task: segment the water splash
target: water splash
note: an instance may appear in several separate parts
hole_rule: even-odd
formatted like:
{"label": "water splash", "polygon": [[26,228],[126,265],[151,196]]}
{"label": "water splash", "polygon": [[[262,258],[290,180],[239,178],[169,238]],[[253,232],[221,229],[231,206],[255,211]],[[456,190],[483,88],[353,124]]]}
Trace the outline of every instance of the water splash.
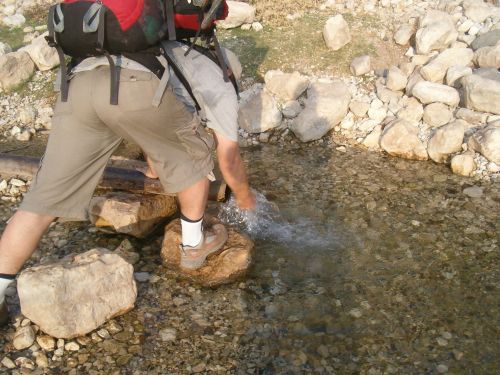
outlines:
{"label": "water splash", "polygon": [[285,218],[281,213],[277,205],[268,201],[262,193],[254,191],[256,198],[256,208],[253,210],[240,210],[233,195],[228,201],[220,206],[218,216],[225,224],[237,227],[248,234],[255,239],[274,241],[293,247],[311,247],[320,248],[329,247],[338,240],[338,235],[333,228],[320,228],[318,222],[306,217],[301,217],[290,219]]}

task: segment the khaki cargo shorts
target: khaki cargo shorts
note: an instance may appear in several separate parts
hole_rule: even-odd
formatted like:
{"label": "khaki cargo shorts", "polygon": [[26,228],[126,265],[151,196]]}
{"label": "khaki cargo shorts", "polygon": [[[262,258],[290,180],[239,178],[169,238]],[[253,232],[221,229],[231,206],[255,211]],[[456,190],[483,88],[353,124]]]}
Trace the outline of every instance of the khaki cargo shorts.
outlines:
{"label": "khaki cargo shorts", "polygon": [[168,88],[159,107],[151,106],[159,81],[153,73],[123,69],[120,74],[119,105],[110,105],[110,80],[109,67],[101,67],[94,70],[77,73],[70,83],[69,97],[67,103],[57,102],[47,147],[41,166],[19,209],[46,215],[86,219],[89,203],[110,157],[124,139],[134,142],[145,151],[152,161],[165,191],[173,194],[184,190],[211,173],[214,166],[212,158],[214,143],[212,135],[208,134],[195,116],[188,111]]}

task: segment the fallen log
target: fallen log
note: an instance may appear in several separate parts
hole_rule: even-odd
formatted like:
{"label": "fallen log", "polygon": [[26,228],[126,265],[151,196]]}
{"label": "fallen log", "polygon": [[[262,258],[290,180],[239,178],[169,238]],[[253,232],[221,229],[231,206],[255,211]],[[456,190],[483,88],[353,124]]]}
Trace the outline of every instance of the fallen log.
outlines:
{"label": "fallen log", "polygon": [[[98,186],[99,189],[126,191],[131,193],[169,195],[164,192],[159,180],[148,178],[138,170],[146,170],[147,163],[134,160],[130,160],[130,167],[125,167],[128,161],[121,161],[120,167],[110,166],[106,167],[102,178]],[[7,177],[18,177],[31,179],[36,173],[39,167],[40,159],[33,157],[19,156],[0,153],[0,176]],[[209,200],[221,202],[226,200],[229,194],[229,189],[224,181],[220,178],[210,184]]]}

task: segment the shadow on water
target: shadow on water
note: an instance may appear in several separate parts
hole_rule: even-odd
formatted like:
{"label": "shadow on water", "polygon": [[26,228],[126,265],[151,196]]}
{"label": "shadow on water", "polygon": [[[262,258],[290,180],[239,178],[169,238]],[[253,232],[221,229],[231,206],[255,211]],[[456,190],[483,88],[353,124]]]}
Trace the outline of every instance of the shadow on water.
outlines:
{"label": "shadow on water", "polygon": [[242,341],[246,356],[258,358],[257,368],[246,359],[238,365],[239,373],[391,373],[435,373],[444,366],[454,373],[469,373],[472,368],[483,374],[492,374],[498,371],[498,269],[498,229],[497,218],[499,194],[497,185],[484,185],[485,195],[480,199],[472,199],[463,194],[463,188],[473,185],[473,181],[453,176],[445,166],[400,160],[350,149],[345,153],[314,147],[290,149],[267,146],[246,155],[253,185],[260,192],[257,219],[238,216],[231,201],[220,210],[220,217],[227,222],[242,226],[257,241],[255,265],[246,287],[247,317],[252,322]]}

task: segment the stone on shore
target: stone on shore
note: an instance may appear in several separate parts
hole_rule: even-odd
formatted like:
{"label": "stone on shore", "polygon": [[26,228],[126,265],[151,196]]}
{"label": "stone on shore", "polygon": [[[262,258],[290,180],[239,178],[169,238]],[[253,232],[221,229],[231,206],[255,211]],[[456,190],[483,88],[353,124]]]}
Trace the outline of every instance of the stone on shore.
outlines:
{"label": "stone on shore", "polygon": [[484,78],[476,74],[475,74],[464,77],[461,81],[463,88],[463,96],[465,107],[475,111],[492,113],[496,114],[500,114],[500,81]]}
{"label": "stone on shore", "polygon": [[[229,237],[221,253],[208,258],[205,264],[199,270],[185,270],[180,267],[180,257],[181,229],[180,220],[176,219],[167,225],[165,229],[165,235],[161,252],[161,256],[165,264],[180,275],[197,283],[207,287],[211,287],[231,283],[244,276],[251,264],[254,245],[252,241],[245,235],[238,233],[234,228],[227,228]],[[206,217],[205,220],[211,225],[219,221],[212,217]]]}
{"label": "stone on shore", "polygon": [[256,8],[246,3],[238,1],[227,0],[229,11],[228,17],[224,20],[218,21],[217,26],[224,29],[229,29],[238,27],[244,24],[252,24],[255,20],[255,16]]}
{"label": "stone on shore", "polygon": [[334,82],[330,83],[315,83],[310,86],[306,103],[305,108],[293,122],[291,128],[295,135],[303,142],[307,142],[320,139],[338,124],[339,124],[346,115],[350,104],[351,96],[347,85],[342,82]]}
{"label": "stone on shore", "polygon": [[351,42],[351,36],[349,26],[341,14],[331,17],[328,21],[327,21],[323,31],[323,36],[327,47],[335,51],[340,49]]}
{"label": "stone on shore", "polygon": [[466,154],[456,155],[451,159],[451,168],[454,174],[468,177],[471,176],[476,168],[476,164],[474,160],[474,156],[470,154],[464,153]]}
{"label": "stone on shore", "polygon": [[458,120],[441,127],[437,129],[431,137],[428,144],[428,153],[430,158],[437,163],[443,163],[447,162],[450,155],[455,153],[461,151],[465,132],[467,125],[464,120]]}
{"label": "stone on shore", "polygon": [[418,136],[418,127],[404,120],[399,119],[394,121],[386,127],[382,133],[380,140],[380,147],[389,154],[393,156],[414,160],[427,160],[428,156],[427,151],[424,145],[420,140]]}
{"label": "stone on shore", "polygon": [[371,57],[368,55],[363,55],[365,56],[360,56],[353,59],[350,66],[350,70],[352,74],[356,76],[360,76],[369,73],[371,70]]}
{"label": "stone on shore", "polygon": [[475,133],[469,138],[468,145],[469,149],[480,153],[490,161],[500,165],[500,121],[486,126]]}
{"label": "stone on shore", "polygon": [[45,71],[50,70],[54,68],[59,65],[60,61],[59,60],[58,54],[56,49],[49,46],[45,38],[48,33],[44,33],[38,37],[33,40],[31,44],[21,49],[27,52],[37,67],[41,71]]}
{"label": "stone on shore", "polygon": [[13,345],[16,350],[23,350],[28,348],[34,343],[35,339],[35,333],[31,325],[26,325],[28,326],[19,327],[16,331],[14,335],[13,341]]}
{"label": "stone on shore", "polygon": [[85,335],[94,330],[110,319],[123,314],[133,309],[137,294],[136,285],[133,276],[133,267],[120,257],[104,249],[94,249],[79,255],[71,254],[57,263],[29,268],[22,272],[18,280],[17,285],[22,314],[39,326],[42,331],[54,337],[67,339]]}
{"label": "stone on shore", "polygon": [[21,51],[9,53],[0,57],[0,92],[8,92],[16,88],[30,79],[35,70],[35,66],[28,53]]}
{"label": "stone on shore", "polygon": [[143,238],[153,231],[158,224],[166,218],[174,215],[177,211],[177,205],[175,197],[163,195],[152,195],[134,194],[119,192],[114,192],[106,195],[93,198],[90,205],[89,214],[92,223],[99,227],[111,227],[118,232],[128,234],[139,238]]}
{"label": "stone on shore", "polygon": [[261,133],[276,128],[281,124],[282,118],[282,114],[274,97],[265,90],[255,95],[247,102],[240,107],[238,121],[241,128],[249,133]]}
{"label": "stone on shore", "polygon": [[309,83],[309,79],[298,72],[291,73],[284,73],[280,71],[271,71],[265,74],[266,89],[283,102],[295,100],[307,90]]}
{"label": "stone on shore", "polygon": [[420,19],[419,27],[420,27],[416,34],[416,50],[418,54],[427,54],[432,51],[437,50],[442,50],[448,47],[457,39],[458,35],[452,18],[449,14],[439,11],[433,10],[429,10],[424,17]]}
{"label": "stone on shore", "polygon": [[433,103],[426,106],[424,112],[423,118],[426,123],[432,127],[439,127],[448,123],[452,120],[453,116],[452,112],[448,106],[442,103]]}
{"label": "stone on shore", "polygon": [[421,69],[420,73],[425,80],[433,82],[443,82],[445,76],[449,68],[454,65],[458,65],[465,66],[469,65],[472,61],[474,54],[472,50],[467,48],[450,48],[442,52]]}
{"label": "stone on shore", "polygon": [[426,104],[437,102],[443,103],[448,105],[451,107],[455,107],[459,104],[460,98],[459,94],[457,90],[451,87],[442,84],[425,81],[421,81],[416,84],[413,88],[412,93],[415,97],[419,99],[421,103]]}

